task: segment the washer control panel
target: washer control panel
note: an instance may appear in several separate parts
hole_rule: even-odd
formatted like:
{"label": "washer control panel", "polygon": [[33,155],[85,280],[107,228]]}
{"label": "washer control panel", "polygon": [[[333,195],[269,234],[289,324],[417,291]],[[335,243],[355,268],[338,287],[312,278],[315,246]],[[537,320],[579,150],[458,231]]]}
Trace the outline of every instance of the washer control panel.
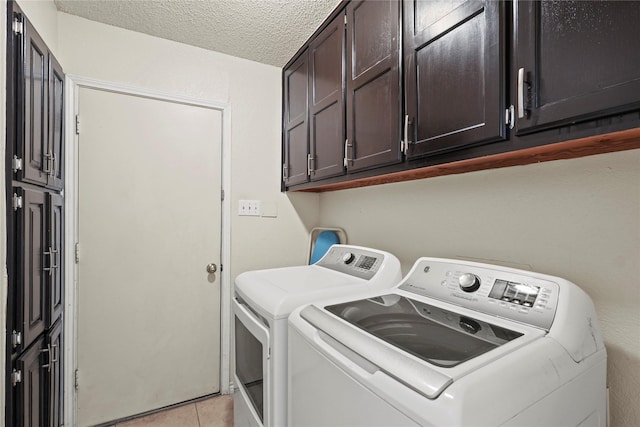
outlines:
{"label": "washer control panel", "polygon": [[499,266],[486,266],[476,263],[456,263],[437,260],[419,260],[399,288],[410,292],[444,301],[470,309],[516,321],[549,330],[553,322],[558,302],[559,287],[557,283],[529,275],[524,271],[519,274],[510,269],[501,270]]}
{"label": "washer control panel", "polygon": [[357,247],[341,246],[332,246],[324,257],[315,264],[317,265],[367,280],[375,276],[381,266],[385,255]]}

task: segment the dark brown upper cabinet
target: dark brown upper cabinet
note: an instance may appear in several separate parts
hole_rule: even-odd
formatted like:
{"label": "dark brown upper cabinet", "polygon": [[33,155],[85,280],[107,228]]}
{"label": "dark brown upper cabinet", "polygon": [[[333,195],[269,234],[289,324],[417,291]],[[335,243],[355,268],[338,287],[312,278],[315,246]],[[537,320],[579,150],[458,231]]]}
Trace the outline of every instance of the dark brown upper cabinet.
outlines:
{"label": "dark brown upper cabinet", "polygon": [[63,189],[64,133],[63,105],[64,91],[64,74],[60,66],[30,22],[20,13],[16,13],[14,22],[18,23],[21,32],[17,35],[18,41],[16,50],[17,60],[15,96],[16,102],[15,119],[20,125],[16,130],[16,138],[15,157],[12,164],[16,179],[59,190]]}
{"label": "dark brown upper cabinet", "polygon": [[401,148],[400,115],[402,103],[401,99],[400,60],[400,17],[401,1],[381,1],[353,1],[348,4],[346,10],[347,21],[346,60],[346,87],[347,99],[346,118],[347,136],[345,155],[348,172],[352,172],[400,162],[402,158]]}
{"label": "dark brown upper cabinet", "polygon": [[515,59],[513,66],[513,89],[517,96],[517,132],[521,134],[557,127],[640,108],[640,38],[637,33],[640,26],[640,1],[514,1]]}
{"label": "dark brown upper cabinet", "polygon": [[308,113],[308,56],[306,50],[291,66],[284,70],[283,80],[283,101],[284,105],[283,116],[283,137],[284,149],[283,178],[285,185],[289,186],[307,182],[309,178],[308,171],[309,138]]}
{"label": "dark brown upper cabinet", "polygon": [[308,160],[310,177],[312,181],[344,174],[345,109],[344,94],[345,66],[344,62],[345,46],[345,30],[344,15],[340,14],[316,37],[312,40],[308,48],[310,65],[309,84],[310,151]]}
{"label": "dark brown upper cabinet", "polygon": [[404,2],[405,109],[406,113],[404,126],[407,155],[412,158],[480,143],[504,139],[506,132],[504,121],[505,76],[503,71],[505,58],[503,27],[504,4],[496,1],[452,1],[412,0]]}

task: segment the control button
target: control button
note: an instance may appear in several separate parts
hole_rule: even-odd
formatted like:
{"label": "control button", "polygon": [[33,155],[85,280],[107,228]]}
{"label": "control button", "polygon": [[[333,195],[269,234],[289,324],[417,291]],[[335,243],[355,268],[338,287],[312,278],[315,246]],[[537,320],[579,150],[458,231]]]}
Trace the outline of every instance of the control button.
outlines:
{"label": "control button", "polygon": [[458,281],[461,289],[466,292],[473,292],[480,288],[480,281],[478,277],[473,274],[469,273],[465,273],[460,276]]}
{"label": "control button", "polygon": [[532,303],[528,301],[524,301],[522,305],[526,307],[532,307]]}
{"label": "control button", "polygon": [[516,298],[517,299],[513,299],[511,302],[515,304],[521,304],[521,301],[520,300]]}
{"label": "control button", "polygon": [[441,283],[442,286],[446,286],[447,285],[447,281],[445,280],[444,279]]}
{"label": "control button", "polygon": [[342,258],[343,262],[348,265],[349,264],[353,262],[355,258],[355,256],[353,253],[347,252],[349,253],[345,253]]}

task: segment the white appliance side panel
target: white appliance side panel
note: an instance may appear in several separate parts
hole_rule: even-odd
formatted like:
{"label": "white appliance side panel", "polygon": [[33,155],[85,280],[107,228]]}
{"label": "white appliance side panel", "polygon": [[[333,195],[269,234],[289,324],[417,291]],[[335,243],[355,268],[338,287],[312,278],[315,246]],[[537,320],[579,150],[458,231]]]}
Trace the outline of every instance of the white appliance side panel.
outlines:
{"label": "white appliance side panel", "polygon": [[[249,399],[244,393],[240,387],[237,387],[234,392],[233,397],[234,427],[263,427],[258,416],[250,406]],[[235,377],[236,384],[239,384],[239,379]]]}
{"label": "white appliance side panel", "polygon": [[384,401],[346,374],[307,343],[305,339],[296,331],[290,330],[289,339],[291,352],[289,363],[290,373],[289,377],[288,426],[316,426],[320,427],[341,426],[359,427],[418,426],[415,422]]}
{"label": "white appliance side panel", "polygon": [[506,422],[502,426],[519,426],[528,425],[547,426],[554,425],[588,427],[605,427],[607,423],[606,386],[606,359],[602,359],[599,363],[534,404]]}

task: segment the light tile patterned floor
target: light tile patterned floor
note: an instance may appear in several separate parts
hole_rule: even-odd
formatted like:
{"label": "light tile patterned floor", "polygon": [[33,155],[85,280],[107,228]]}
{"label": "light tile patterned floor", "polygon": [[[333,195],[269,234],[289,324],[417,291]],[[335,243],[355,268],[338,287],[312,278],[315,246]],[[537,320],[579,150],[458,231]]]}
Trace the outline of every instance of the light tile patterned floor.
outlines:
{"label": "light tile patterned floor", "polygon": [[226,395],[224,396],[218,396],[164,411],[127,421],[127,422],[116,424],[116,427],[144,427],[148,426],[159,427],[233,427],[233,403],[232,396]]}

